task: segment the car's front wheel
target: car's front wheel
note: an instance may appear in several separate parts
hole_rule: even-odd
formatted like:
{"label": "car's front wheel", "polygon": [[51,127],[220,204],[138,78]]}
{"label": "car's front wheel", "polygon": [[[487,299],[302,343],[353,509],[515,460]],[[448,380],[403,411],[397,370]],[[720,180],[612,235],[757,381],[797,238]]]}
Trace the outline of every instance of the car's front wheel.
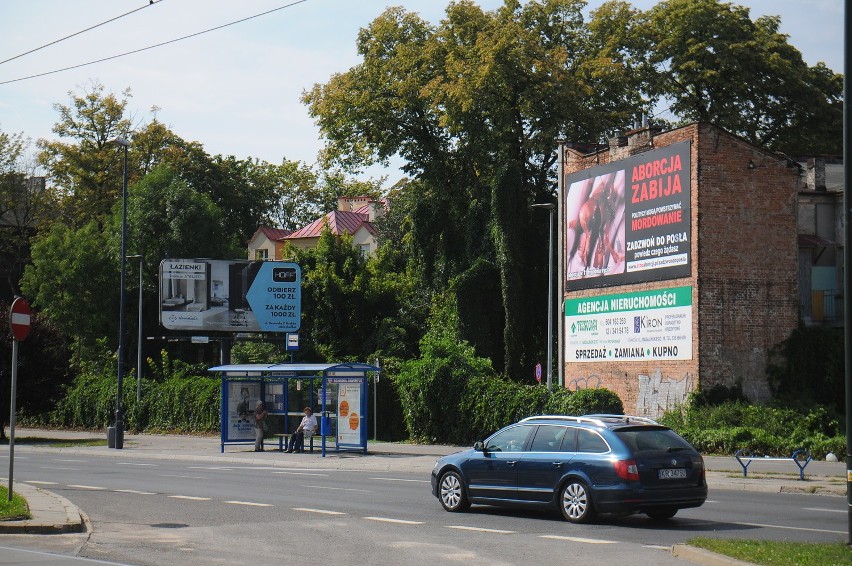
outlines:
{"label": "car's front wheel", "polygon": [[462,480],[458,473],[454,471],[448,471],[442,475],[439,484],[439,498],[443,507],[448,511],[453,512],[464,511],[470,507],[470,503],[467,497],[464,485]]}
{"label": "car's front wheel", "polygon": [[560,509],[565,519],[573,523],[586,523],[594,519],[596,515],[588,486],[580,480],[576,479],[571,479],[562,488],[560,494]]}

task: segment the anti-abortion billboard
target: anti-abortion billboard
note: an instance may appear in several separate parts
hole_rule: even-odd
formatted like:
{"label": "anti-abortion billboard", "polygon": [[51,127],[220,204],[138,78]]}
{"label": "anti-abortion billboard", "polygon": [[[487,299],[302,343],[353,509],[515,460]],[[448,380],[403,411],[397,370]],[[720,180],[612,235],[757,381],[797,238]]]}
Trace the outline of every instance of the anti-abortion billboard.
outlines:
{"label": "anti-abortion billboard", "polygon": [[628,284],[690,276],[691,217],[690,212],[690,142],[683,142],[632,156],[628,158],[568,175],[565,181],[565,257],[567,290]]}
{"label": "anti-abortion billboard", "polygon": [[301,312],[301,269],[294,263],[263,261],[190,259],[165,259],[160,263],[160,319],[163,327],[172,330],[243,332],[295,332],[300,328]]}

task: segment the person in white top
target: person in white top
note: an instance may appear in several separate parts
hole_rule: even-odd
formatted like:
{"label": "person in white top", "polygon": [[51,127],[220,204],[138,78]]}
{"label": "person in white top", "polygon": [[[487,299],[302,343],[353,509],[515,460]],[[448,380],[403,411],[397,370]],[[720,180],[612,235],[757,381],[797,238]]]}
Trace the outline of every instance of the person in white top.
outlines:
{"label": "person in white top", "polygon": [[299,452],[303,452],[304,448],[304,440],[305,436],[313,436],[316,432],[318,428],[317,420],[310,407],[304,407],[304,416],[296,430],[291,437],[288,448],[287,453]]}

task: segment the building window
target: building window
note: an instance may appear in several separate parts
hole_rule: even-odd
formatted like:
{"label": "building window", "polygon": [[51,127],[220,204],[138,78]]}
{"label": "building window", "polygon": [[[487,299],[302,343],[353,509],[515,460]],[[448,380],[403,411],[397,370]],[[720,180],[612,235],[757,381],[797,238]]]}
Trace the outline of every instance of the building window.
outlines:
{"label": "building window", "polygon": [[370,245],[368,244],[359,244],[359,249],[363,258],[367,258],[369,256],[370,252]]}
{"label": "building window", "polygon": [[262,261],[264,261],[268,259],[268,250],[266,249],[257,249],[255,252],[255,260]]}

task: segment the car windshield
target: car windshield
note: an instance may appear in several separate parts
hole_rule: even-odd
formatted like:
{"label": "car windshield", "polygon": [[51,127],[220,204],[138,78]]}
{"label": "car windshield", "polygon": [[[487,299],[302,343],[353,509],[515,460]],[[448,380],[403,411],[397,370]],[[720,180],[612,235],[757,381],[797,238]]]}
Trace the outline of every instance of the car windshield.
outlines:
{"label": "car windshield", "polygon": [[671,452],[683,450],[692,450],[692,447],[683,439],[671,430],[667,428],[663,428],[642,427],[640,428],[623,428],[615,431],[617,436],[633,451],[637,453],[652,451],[666,451]]}

